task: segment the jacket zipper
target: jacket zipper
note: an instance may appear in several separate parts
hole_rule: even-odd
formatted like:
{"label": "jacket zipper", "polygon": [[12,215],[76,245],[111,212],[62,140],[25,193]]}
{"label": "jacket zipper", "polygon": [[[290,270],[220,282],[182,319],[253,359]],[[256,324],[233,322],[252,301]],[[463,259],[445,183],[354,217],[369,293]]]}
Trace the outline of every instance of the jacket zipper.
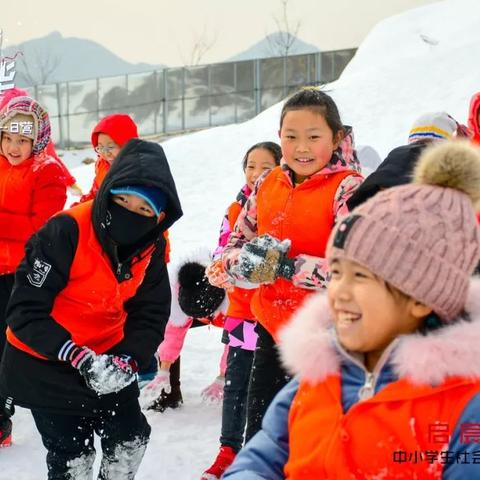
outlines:
{"label": "jacket zipper", "polygon": [[376,385],[381,371],[385,365],[390,354],[397,342],[395,339],[385,350],[382,354],[379,360],[375,366],[372,372],[368,371],[363,363],[359,361],[348,353],[340,344],[335,334],[334,336],[336,345],[340,352],[353,363],[363,370],[365,377],[364,385],[358,390],[358,397],[360,401],[366,400],[373,397],[375,394]]}

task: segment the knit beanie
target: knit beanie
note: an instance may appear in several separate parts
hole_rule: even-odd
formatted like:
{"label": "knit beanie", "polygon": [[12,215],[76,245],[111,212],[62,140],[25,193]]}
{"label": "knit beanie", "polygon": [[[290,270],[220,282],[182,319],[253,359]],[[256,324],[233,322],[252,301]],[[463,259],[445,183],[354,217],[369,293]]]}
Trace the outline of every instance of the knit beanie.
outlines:
{"label": "knit beanie", "polygon": [[225,297],[225,290],[214,286],[210,284],[205,274],[205,270],[206,266],[194,261],[190,261],[183,264],[178,271],[178,283],[179,287],[178,294],[178,302],[181,309],[185,315],[195,318],[203,318],[213,314],[219,307],[222,303]]}
{"label": "knit beanie", "polygon": [[417,163],[412,184],[395,187],[382,191],[355,209],[334,228],[329,240],[326,255],[329,262],[336,258],[344,258],[359,263],[384,280],[404,293],[430,307],[444,321],[453,320],[462,310],[465,305],[470,277],[480,257],[480,234],[474,207],[480,206],[480,151],[462,141],[439,143],[425,150]]}
{"label": "knit beanie", "polygon": [[167,203],[167,197],[165,193],[159,188],[140,185],[133,185],[131,186],[125,186],[113,188],[110,191],[111,194],[123,194],[134,195],[141,198],[147,202],[151,207],[154,211],[157,217],[159,216],[160,212],[164,211],[166,207]]}
{"label": "knit beanie", "polygon": [[457,123],[450,115],[445,112],[434,112],[425,114],[417,118],[412,125],[409,135],[408,142],[411,143],[418,141],[433,140],[447,140],[451,139],[457,128]]}
{"label": "knit beanie", "polygon": [[22,133],[22,129],[28,125],[23,124],[23,126],[19,124],[19,133],[33,139],[33,145],[32,150],[34,154],[38,154],[46,147],[50,140],[51,132],[51,127],[48,114],[44,108],[35,100],[27,96],[13,97],[0,112],[0,131],[4,131],[8,129],[11,133],[16,133],[11,131],[12,124],[16,130],[16,124],[19,119],[23,122],[33,122],[32,129],[33,135]]}

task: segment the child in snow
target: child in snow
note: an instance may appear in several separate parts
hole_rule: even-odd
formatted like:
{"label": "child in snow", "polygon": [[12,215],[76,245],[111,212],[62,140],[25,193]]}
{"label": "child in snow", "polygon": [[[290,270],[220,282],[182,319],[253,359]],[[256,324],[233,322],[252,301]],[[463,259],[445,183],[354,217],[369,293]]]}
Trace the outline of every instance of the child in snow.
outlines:
{"label": "child in snow", "polygon": [[473,135],[472,138],[473,143],[480,146],[480,92],[477,92],[471,99],[469,112],[468,125]]}
{"label": "child in snow", "polygon": [[169,315],[171,296],[164,254],[165,243],[162,232],[180,218],[182,213],[174,182],[163,149],[155,143],[133,139],[122,149],[93,202],[85,202],[54,217],[27,242],[25,257],[18,267],[7,316],[7,342],[0,370],[0,394],[12,395],[14,403],[30,409],[47,452],[48,479],[90,478],[95,454],[93,438],[95,432],[100,436],[103,453],[99,478],[117,480],[133,479],[140,463],[149,438],[150,428],[140,410],[136,372],[150,361],[161,339]]}
{"label": "child in snow", "polygon": [[480,356],[478,348],[480,337],[480,284],[470,276],[480,256],[480,236],[472,201],[478,209],[480,198],[480,153],[464,142],[445,142],[425,151],[416,167],[413,184],[394,187],[379,193],[357,208],[336,227],[328,243],[327,256],[331,270],[331,279],[326,295],[317,295],[306,304],[279,335],[284,364],[297,376],[275,399],[265,417],[262,430],[245,448],[225,475],[224,479],[374,479],[461,479],[480,478],[477,443],[471,435],[480,421]]}
{"label": "child in snow", "polygon": [[[46,154],[45,149],[50,140],[50,123],[48,115],[41,105],[30,97],[13,96],[0,112],[0,302],[0,359],[4,348],[6,327],[5,318],[6,307],[13,287],[14,273],[24,254],[24,246],[29,237],[46,222],[49,217],[63,208],[66,198],[66,188],[63,170],[56,160]],[[11,422],[9,418],[13,412],[13,407],[9,398],[0,396],[0,446],[10,445],[11,439]]]}
{"label": "child in snow", "polygon": [[444,112],[425,113],[415,120],[410,130],[407,145],[403,145],[392,150],[374,172],[370,174],[349,199],[347,204],[350,211],[381,190],[411,182],[412,173],[419,157],[425,149],[433,143],[449,140],[456,138],[459,125],[450,115]]}
{"label": "child in snow", "polygon": [[[238,287],[234,287],[226,276],[227,283],[222,286],[227,289],[228,303],[224,327],[224,341],[228,346],[228,351],[222,413],[222,423],[220,441],[220,450],[213,464],[204,472],[202,479],[219,479],[243,445],[246,420],[246,410],[248,386],[257,336],[254,330],[256,322],[250,307],[251,299],[255,290]],[[214,261],[207,269],[207,275],[212,278],[213,284],[218,283],[218,275],[222,275],[220,257],[241,211],[253,189],[256,181],[265,171],[270,170],[279,165],[282,155],[280,146],[272,142],[261,142],[250,147],[244,156],[242,164],[246,182],[237,196],[236,201],[230,205],[223,220],[221,228],[218,247],[214,253]]]}
{"label": "child in snow", "polygon": [[[159,359],[159,369],[154,379],[144,387],[141,394],[142,406],[160,412],[164,411],[168,408],[177,408],[183,403],[183,399],[180,387],[180,355],[188,329],[201,326],[210,325],[222,328],[224,323],[225,301],[225,291],[221,288],[210,285],[205,275],[205,270],[212,258],[208,251],[198,250],[180,262],[177,267],[170,270],[172,297],[171,313],[166,328],[164,338],[157,351],[157,355]],[[220,362],[220,374],[214,382],[201,393],[210,401],[218,401],[222,399],[223,387],[223,381],[226,365],[226,353],[225,350]]]}
{"label": "child in snow", "polygon": [[131,117],[126,114],[115,113],[106,116],[101,119],[94,128],[91,135],[91,141],[95,151],[98,156],[95,165],[95,176],[90,191],[81,197],[80,202],[91,200],[95,197],[101,185],[113,162],[124,145],[130,140],[134,138],[138,138],[138,133],[137,126]]}
{"label": "child in snow", "polygon": [[281,113],[279,132],[284,164],[259,178],[237,221],[222,256],[222,261],[225,272],[234,278],[259,285],[252,298],[252,312],[258,322],[257,328],[258,338],[253,363],[248,396],[246,442],[260,429],[264,412],[277,392],[288,382],[289,378],[279,361],[276,348],[277,332],[310,293],[326,287],[328,272],[325,258],[325,248],[328,236],[337,218],[347,213],[346,202],[362,179],[352,142],[351,132],[343,126],[335,103],[328,95],[315,88],[305,88],[286,100]]}
{"label": "child in snow", "polygon": [[[103,117],[94,128],[91,135],[91,142],[98,156],[95,165],[95,176],[90,191],[81,197],[78,203],[82,203],[94,199],[101,185],[113,162],[119,153],[122,147],[130,140],[134,138],[138,138],[138,133],[137,126],[131,117],[126,114],[115,113]],[[170,245],[168,231],[164,231],[164,236],[166,240],[165,256],[167,263],[170,258]],[[71,206],[76,206],[76,202]]]}
{"label": "child in snow", "polygon": [[[63,171],[65,185],[73,195],[82,195],[81,190],[74,177],[73,177],[68,169],[56,152],[53,140],[52,141],[51,137],[45,149],[45,153],[54,160],[56,160]],[[29,95],[27,91],[16,87],[3,91],[0,97],[0,112],[10,101],[10,100],[16,97],[28,97]]]}

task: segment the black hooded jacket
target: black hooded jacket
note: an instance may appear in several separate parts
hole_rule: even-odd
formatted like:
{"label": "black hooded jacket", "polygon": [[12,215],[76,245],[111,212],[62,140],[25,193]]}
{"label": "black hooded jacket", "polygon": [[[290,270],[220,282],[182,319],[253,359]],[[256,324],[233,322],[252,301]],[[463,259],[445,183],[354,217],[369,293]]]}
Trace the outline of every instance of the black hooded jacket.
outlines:
{"label": "black hooded jacket", "polygon": [[[124,327],[124,338],[106,353],[131,355],[142,368],[149,364],[156,349],[163,338],[164,329],[170,313],[171,294],[164,257],[165,243],[162,233],[183,215],[174,182],[162,147],[155,143],[134,139],[126,144],[117,157],[93,202],[92,221],[95,233],[119,283],[128,279],[132,263],[151,245],[155,248],[144,278],[135,295],[123,305],[128,315]],[[69,333],[50,316],[56,296],[68,283],[70,270],[79,240],[79,226],[73,217],[67,214],[59,214],[53,218],[28,241],[26,248],[26,255],[15,274],[15,283],[7,310],[7,324],[18,339],[49,360],[38,359],[7,343],[0,366],[0,396],[12,396],[15,403],[25,407],[78,415],[90,415],[114,403],[127,401],[139,394],[136,382],[118,393],[100,397],[86,386],[83,378],[69,363],[57,360],[59,351],[65,342],[71,339]],[[164,219],[154,230],[119,261],[119,253],[104,229],[111,188],[128,185],[140,185],[160,188],[168,197]],[[51,266],[40,287],[32,285],[28,278],[32,275],[34,263],[39,261]]]}

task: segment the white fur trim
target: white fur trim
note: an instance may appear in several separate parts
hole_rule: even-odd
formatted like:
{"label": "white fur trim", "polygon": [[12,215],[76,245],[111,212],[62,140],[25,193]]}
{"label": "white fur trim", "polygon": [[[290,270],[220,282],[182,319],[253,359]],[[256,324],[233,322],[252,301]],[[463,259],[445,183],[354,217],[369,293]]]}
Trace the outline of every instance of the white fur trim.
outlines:
{"label": "white fur trim", "polygon": [[[425,335],[416,333],[400,337],[397,348],[393,351],[390,361],[399,377],[407,378],[416,384],[436,385],[451,376],[457,376],[480,379],[480,278],[471,279],[466,309],[470,317],[470,321],[461,319]],[[329,330],[331,320],[325,292],[310,298],[280,333],[280,349],[283,362],[289,371],[300,376],[304,381],[317,382],[322,381],[330,374],[339,372],[340,358]]]}
{"label": "white fur trim", "polygon": [[[170,263],[168,267],[169,273],[170,285],[172,294],[171,311],[169,320],[174,326],[179,327],[185,326],[189,319],[181,309],[178,302],[178,273],[181,267],[187,263],[194,262],[207,266],[212,260],[212,253],[207,247],[202,247],[191,251],[176,261]],[[214,314],[221,312],[225,313],[228,305],[227,294],[225,298]]]}

